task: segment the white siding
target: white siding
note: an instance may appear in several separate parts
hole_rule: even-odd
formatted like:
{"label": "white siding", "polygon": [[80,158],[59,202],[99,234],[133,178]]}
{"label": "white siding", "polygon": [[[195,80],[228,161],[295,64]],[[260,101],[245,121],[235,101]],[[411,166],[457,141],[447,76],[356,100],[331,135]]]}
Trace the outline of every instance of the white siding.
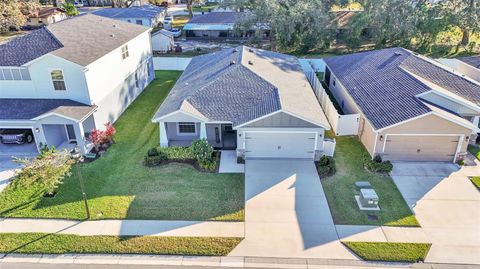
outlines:
{"label": "white siding", "polygon": [[[126,59],[122,59],[121,46],[88,66],[88,70],[85,74],[92,103],[98,105],[97,111],[94,115],[97,128],[102,127],[107,122],[114,122],[135,98],[142,92],[144,88],[154,77],[153,70],[150,63],[152,54],[149,31],[144,33],[127,43],[129,55]],[[138,72],[139,86],[138,89],[135,84],[135,73]],[[150,78],[147,74],[150,67]]]}
{"label": "white siding", "polygon": [[[88,104],[90,101],[86,85],[83,71],[83,67],[55,56],[51,55],[46,55],[33,63],[28,67],[31,78],[31,81],[0,81],[0,97],[5,98],[41,98],[64,99],[69,99]],[[66,86],[67,91],[55,91],[52,83],[50,72],[56,69],[62,70]]]}

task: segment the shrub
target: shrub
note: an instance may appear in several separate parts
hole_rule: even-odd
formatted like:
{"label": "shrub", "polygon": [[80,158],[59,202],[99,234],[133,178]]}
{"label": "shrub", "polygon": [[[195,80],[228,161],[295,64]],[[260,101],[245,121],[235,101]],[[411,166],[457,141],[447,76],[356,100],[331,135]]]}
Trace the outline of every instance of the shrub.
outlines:
{"label": "shrub", "polygon": [[325,177],[335,174],[336,170],[335,165],[335,161],[333,157],[328,156],[324,155],[325,156],[322,156],[317,164],[317,170],[320,176]]}
{"label": "shrub", "polygon": [[180,160],[193,160],[195,159],[190,148],[186,147],[166,147],[164,148],[160,148],[158,152],[162,152],[166,155],[167,159]]}
{"label": "shrub", "polygon": [[158,156],[159,154],[158,150],[156,149],[158,148],[152,148],[148,150],[147,155],[147,156],[151,157],[154,156]]}
{"label": "shrub", "polygon": [[47,195],[52,195],[60,184],[62,184],[65,177],[70,175],[70,170],[74,162],[67,150],[59,151],[54,148],[43,147],[40,156],[33,159],[15,159],[15,161],[20,163],[25,167],[17,173],[15,180],[15,184],[19,184],[22,186],[28,186],[34,184],[42,184]]}
{"label": "shrub", "polygon": [[208,142],[206,139],[200,139],[192,142],[190,149],[194,158],[199,164],[200,165],[206,165],[212,162],[213,160],[213,148]]}
{"label": "shrub", "polygon": [[154,166],[158,165],[167,160],[167,157],[165,153],[157,151],[157,155],[152,155],[154,156],[148,155],[146,156],[144,161],[146,166]]}
{"label": "shrub", "polygon": [[390,173],[393,168],[393,166],[390,161],[383,161],[380,155],[376,155],[372,160],[368,154],[364,154],[363,159],[364,165],[366,169],[372,172],[379,173]]}
{"label": "shrub", "polygon": [[92,130],[89,135],[88,140],[92,142],[95,146],[98,151],[98,147],[104,144],[111,143],[113,143],[113,136],[115,135],[116,131],[116,130],[110,122],[105,124],[105,129],[104,131],[96,129]]}

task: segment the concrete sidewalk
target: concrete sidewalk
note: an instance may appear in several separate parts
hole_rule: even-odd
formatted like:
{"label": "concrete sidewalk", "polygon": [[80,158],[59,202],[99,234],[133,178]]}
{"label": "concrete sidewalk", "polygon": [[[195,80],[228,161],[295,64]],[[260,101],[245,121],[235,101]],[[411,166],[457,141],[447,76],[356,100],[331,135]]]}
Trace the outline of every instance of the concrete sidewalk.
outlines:
{"label": "concrete sidewalk", "polygon": [[84,221],[63,220],[55,219],[38,219],[0,218],[0,231],[3,233],[22,233],[29,232],[48,233],[71,234],[84,236],[99,235],[134,236],[172,236],[185,237],[189,236],[204,237],[244,237],[244,222],[198,221],[171,221],[149,220],[106,220]]}

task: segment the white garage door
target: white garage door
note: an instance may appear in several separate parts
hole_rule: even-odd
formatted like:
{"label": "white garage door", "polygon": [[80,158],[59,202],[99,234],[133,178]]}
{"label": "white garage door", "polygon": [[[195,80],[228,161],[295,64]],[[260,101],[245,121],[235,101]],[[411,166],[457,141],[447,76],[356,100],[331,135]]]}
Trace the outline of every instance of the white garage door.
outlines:
{"label": "white garage door", "polygon": [[402,161],[442,161],[449,162],[453,161],[459,140],[459,136],[419,136],[389,135],[386,142],[384,158],[389,160]]}
{"label": "white garage door", "polygon": [[245,154],[246,158],[298,158],[313,159],[314,155],[316,133],[295,133],[291,132],[285,133],[276,133],[254,132],[246,132],[245,137]]}

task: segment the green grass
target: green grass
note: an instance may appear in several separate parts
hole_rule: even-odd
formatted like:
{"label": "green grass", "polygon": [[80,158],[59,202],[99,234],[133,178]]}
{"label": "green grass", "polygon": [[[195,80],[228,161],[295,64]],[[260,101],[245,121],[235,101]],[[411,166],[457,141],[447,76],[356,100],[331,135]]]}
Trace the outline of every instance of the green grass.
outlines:
{"label": "green grass", "polygon": [[357,255],[364,260],[371,261],[407,262],[413,262],[424,261],[432,244],[422,243],[403,243],[381,242],[341,242],[345,245]]}
{"label": "green grass", "polygon": [[81,253],[98,253],[121,254],[164,254],[187,255],[213,255],[220,256],[227,255],[243,238],[192,237],[170,237],[140,236],[136,237],[130,236],[83,236],[60,234],[24,233],[0,233],[0,253],[50,254]]}
{"label": "green grass", "polygon": [[468,151],[473,155],[479,160],[480,160],[480,147],[471,145],[468,145]]}
{"label": "green grass", "polygon": [[[390,177],[369,172],[364,169],[362,161],[362,157],[366,150],[359,140],[355,137],[347,137],[336,137],[336,146],[334,158],[335,158],[337,171],[335,175],[321,180],[335,224],[360,225],[413,226],[419,226],[419,224],[401,195],[393,181]],[[376,212],[360,211],[354,197],[355,188],[354,183],[357,181],[369,181],[379,196],[379,205],[382,211]],[[378,215],[378,220],[368,220],[367,214]]]}
{"label": "green grass", "polygon": [[471,181],[479,191],[480,189],[480,176],[475,176],[470,178]]}
{"label": "green grass", "polygon": [[[155,72],[157,77],[120,118],[115,124],[117,131],[115,139],[116,143],[99,159],[91,163],[81,165],[80,171],[85,183],[92,219],[152,219],[175,220],[223,220],[242,221],[244,214],[244,174],[220,174],[199,172],[188,164],[171,164],[148,168],[141,163],[148,149],[159,145],[158,124],[151,123],[151,118],[181,73],[174,71]],[[58,189],[55,198],[42,198],[43,190],[41,186],[34,185],[27,188],[17,187],[13,184],[0,193],[0,215],[6,217],[58,218],[75,219],[85,219],[86,215],[79,187],[76,169],[72,169],[73,174]]]}

